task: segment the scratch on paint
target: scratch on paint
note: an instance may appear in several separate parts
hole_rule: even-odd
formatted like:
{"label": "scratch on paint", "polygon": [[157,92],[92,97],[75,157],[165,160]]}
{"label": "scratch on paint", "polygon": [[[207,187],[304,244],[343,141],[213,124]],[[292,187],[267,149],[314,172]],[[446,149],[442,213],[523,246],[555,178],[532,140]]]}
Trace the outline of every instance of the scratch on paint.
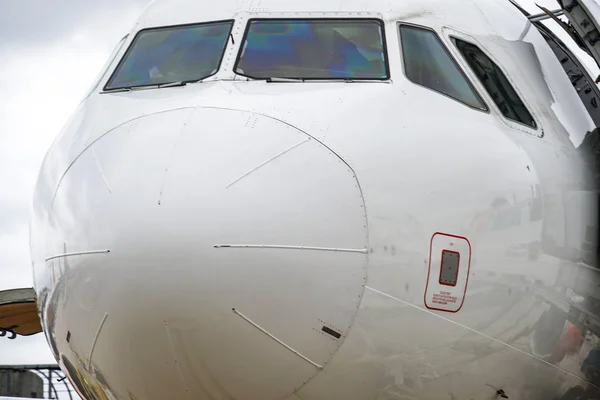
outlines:
{"label": "scratch on paint", "polygon": [[253,326],[267,336],[278,343],[285,348],[307,362],[312,365],[319,370],[323,370],[323,367],[302,354],[285,343],[266,330],[246,316],[239,311],[235,307],[231,310],[241,318]]}
{"label": "scratch on paint", "polygon": [[94,145],[92,145],[91,148],[92,154],[94,159],[96,163],[100,173],[106,186],[107,186],[109,193],[112,193],[112,189],[110,185],[100,164],[94,149]]}
{"label": "scratch on paint", "polygon": [[168,170],[173,160],[173,157],[178,146],[181,138],[186,128],[188,123],[191,119],[195,113],[195,110],[193,110],[187,119],[183,124],[181,128],[177,138],[175,140],[165,168],[159,194],[158,204],[160,207],[162,200],[163,192],[166,181]]}
{"label": "scratch on paint", "polygon": [[189,390],[185,382],[184,376],[178,361],[173,341],[171,335],[170,328],[167,321],[165,319],[164,324],[169,344],[174,357],[174,362],[179,376],[183,385],[185,391],[189,393]]}
{"label": "scratch on paint", "polygon": [[90,371],[93,354],[101,331],[106,320],[108,315],[109,314],[105,313],[100,323],[96,333],[93,340],[88,359],[87,367],[88,371]]}
{"label": "scratch on paint", "polygon": [[61,254],[48,257],[44,260],[47,262],[58,258],[64,258],[73,256],[88,255],[99,254],[110,253],[110,249],[106,249],[104,250],[99,250],[87,251],[68,253]]}
{"label": "scratch on paint", "polygon": [[238,245],[230,244],[217,244],[212,247],[222,249],[220,248],[230,249],[228,248],[243,249],[274,249],[297,250],[327,251],[334,252],[358,253],[365,254],[369,253],[367,249],[352,249],[332,248],[301,246],[270,245],[258,245],[236,244]]}
{"label": "scratch on paint", "polygon": [[[181,331],[172,327],[167,320],[164,320],[167,338],[178,373],[188,398],[194,399],[199,398],[215,400],[233,400],[231,396],[212,375],[209,371],[205,363],[196,357],[193,352],[187,351],[184,345],[184,339]],[[184,371],[193,370],[193,375],[188,374],[184,377]]]}
{"label": "scratch on paint", "polygon": [[289,152],[303,144],[311,140],[310,137],[298,143],[283,151],[257,166],[236,179],[227,185],[226,188],[229,188],[249,175],[254,172],[266,165],[270,163]]}

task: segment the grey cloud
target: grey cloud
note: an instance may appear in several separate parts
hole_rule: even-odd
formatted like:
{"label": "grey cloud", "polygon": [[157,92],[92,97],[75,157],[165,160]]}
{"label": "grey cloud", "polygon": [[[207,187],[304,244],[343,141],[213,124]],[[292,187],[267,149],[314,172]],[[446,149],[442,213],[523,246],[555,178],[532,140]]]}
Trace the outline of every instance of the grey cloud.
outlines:
{"label": "grey cloud", "polygon": [[135,8],[142,9],[150,0],[113,0],[91,1],[56,0],[52,1],[34,0],[3,0],[0,9],[0,45],[20,45],[24,43],[34,43],[38,45],[42,42],[57,40],[83,27],[110,30],[115,21],[121,19],[121,14],[124,9]]}
{"label": "grey cloud", "polygon": [[29,204],[25,201],[18,203],[7,201],[0,196],[0,232],[2,235],[14,233],[18,228],[28,221],[29,215]]}

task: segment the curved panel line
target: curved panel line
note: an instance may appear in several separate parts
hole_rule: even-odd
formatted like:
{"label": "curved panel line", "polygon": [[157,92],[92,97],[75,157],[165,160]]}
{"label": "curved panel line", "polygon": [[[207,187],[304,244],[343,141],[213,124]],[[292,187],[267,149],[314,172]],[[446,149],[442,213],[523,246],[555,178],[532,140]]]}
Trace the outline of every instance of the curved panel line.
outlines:
{"label": "curved panel line", "polygon": [[49,206],[49,210],[53,209],[54,202],[59,188],[68,172],[84,153],[103,138],[114,131],[121,127],[133,122],[138,122],[145,117],[153,115],[157,115],[174,111],[178,111],[186,109],[193,109],[193,107],[179,107],[177,108],[164,110],[143,114],[123,122],[111,128],[107,131],[103,133],[81,149],[81,150],[68,164],[65,170],[58,179],[53,190],[53,195]]}

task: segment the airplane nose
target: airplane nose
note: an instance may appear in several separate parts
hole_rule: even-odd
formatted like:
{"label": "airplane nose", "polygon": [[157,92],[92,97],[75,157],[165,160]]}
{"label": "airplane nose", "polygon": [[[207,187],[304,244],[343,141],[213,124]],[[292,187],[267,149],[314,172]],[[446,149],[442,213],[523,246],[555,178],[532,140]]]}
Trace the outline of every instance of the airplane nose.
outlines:
{"label": "airplane nose", "polygon": [[350,329],[360,303],[366,278],[368,238],[365,208],[359,185],[351,168],[326,146],[288,123],[251,112],[201,107],[174,110],[146,116],[122,125],[105,134],[81,155],[62,180],[53,205],[48,238],[60,254],[65,242],[70,252],[109,249],[110,253],[71,258],[72,287],[66,289],[80,308],[64,325],[70,334],[69,346],[76,358],[86,360],[100,383],[118,398],[147,399],[183,398],[198,399],[285,399],[321,371],[335,354]]}

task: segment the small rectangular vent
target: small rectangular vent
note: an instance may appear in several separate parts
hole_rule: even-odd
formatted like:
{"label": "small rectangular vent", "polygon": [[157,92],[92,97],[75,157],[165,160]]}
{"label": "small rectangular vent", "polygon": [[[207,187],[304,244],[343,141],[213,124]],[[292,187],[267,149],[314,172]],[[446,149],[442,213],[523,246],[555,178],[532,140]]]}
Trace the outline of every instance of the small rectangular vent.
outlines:
{"label": "small rectangular vent", "polygon": [[322,331],[336,338],[336,339],[340,339],[342,335],[340,334],[342,333],[337,332],[326,326],[322,326]]}

